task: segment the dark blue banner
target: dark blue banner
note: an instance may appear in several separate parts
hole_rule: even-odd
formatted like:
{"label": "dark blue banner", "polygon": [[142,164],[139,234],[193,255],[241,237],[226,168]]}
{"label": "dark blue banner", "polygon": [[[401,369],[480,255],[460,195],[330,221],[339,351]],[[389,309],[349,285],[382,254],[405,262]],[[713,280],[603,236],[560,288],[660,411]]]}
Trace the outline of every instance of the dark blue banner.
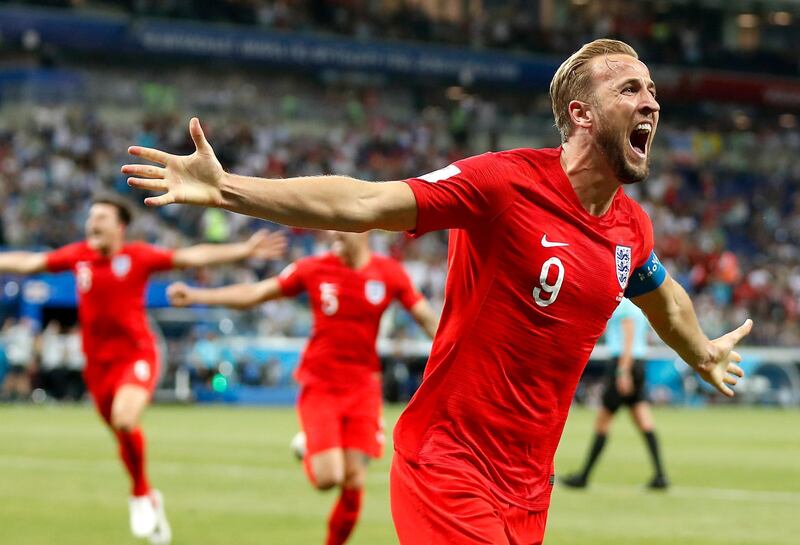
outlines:
{"label": "dark blue banner", "polygon": [[463,84],[499,84],[520,87],[546,88],[558,64],[551,59],[497,52],[480,52],[457,48],[369,41],[270,31],[235,26],[188,23],[149,19],[78,14],[69,11],[0,7],[0,31],[6,41],[21,39],[25,32],[35,31],[42,41],[62,48],[88,52],[137,54],[145,64],[152,55],[186,56],[289,66],[311,69],[333,69],[448,81]]}
{"label": "dark blue banner", "polygon": [[[70,272],[50,273],[40,274],[19,280],[13,280],[9,277],[0,282],[0,304],[18,304],[20,316],[24,316],[40,322],[44,307],[77,308],[78,301],[74,274]],[[170,282],[166,280],[155,280],[148,283],[145,296],[145,300],[147,308],[166,307],[170,306],[166,294],[166,289]]]}

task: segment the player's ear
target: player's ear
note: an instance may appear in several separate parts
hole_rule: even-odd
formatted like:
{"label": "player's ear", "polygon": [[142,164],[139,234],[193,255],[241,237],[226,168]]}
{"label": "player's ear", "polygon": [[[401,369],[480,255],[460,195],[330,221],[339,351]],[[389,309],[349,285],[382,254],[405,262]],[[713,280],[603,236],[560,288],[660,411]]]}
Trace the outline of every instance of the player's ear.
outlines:
{"label": "player's ear", "polygon": [[592,127],[594,118],[591,104],[577,100],[572,100],[568,106],[568,111],[572,124],[578,128],[589,129]]}

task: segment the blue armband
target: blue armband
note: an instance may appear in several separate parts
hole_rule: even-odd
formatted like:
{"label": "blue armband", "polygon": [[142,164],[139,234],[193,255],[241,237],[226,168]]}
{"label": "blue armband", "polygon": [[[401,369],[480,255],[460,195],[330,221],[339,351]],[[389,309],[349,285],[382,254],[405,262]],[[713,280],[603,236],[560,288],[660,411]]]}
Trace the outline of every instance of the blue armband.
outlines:
{"label": "blue armband", "polygon": [[650,292],[656,289],[662,284],[666,277],[666,271],[653,250],[645,263],[641,266],[634,270],[624,294],[626,298],[633,298]]}

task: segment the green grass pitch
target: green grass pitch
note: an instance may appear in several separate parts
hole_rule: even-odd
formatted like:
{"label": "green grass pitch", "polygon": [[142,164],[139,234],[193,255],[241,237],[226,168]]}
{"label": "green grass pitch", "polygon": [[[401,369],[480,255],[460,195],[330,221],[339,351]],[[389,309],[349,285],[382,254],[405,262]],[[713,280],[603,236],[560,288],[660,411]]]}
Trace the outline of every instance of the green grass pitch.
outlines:
{"label": "green grass pitch", "polygon": [[[651,474],[643,442],[624,413],[619,417],[590,487],[585,493],[556,488],[548,522],[546,545],[787,545],[800,543],[800,414],[796,411],[729,408],[698,410],[661,409],[655,412],[664,455],[673,487],[668,493],[646,492],[642,487]],[[163,490],[177,545],[209,545],[322,544],[325,522],[334,495],[316,493],[308,486],[298,463],[290,456],[287,445],[297,426],[291,408],[155,407],[146,416],[152,482]],[[138,543],[128,534],[126,497],[128,484],[116,457],[112,441],[89,406],[0,406],[0,545],[125,545]],[[388,456],[371,467],[362,519],[350,543],[354,545],[396,544],[388,508]],[[566,472],[578,467],[587,448],[593,413],[577,408],[571,414],[557,458],[557,470]],[[387,421],[394,423],[400,408],[387,408]]]}

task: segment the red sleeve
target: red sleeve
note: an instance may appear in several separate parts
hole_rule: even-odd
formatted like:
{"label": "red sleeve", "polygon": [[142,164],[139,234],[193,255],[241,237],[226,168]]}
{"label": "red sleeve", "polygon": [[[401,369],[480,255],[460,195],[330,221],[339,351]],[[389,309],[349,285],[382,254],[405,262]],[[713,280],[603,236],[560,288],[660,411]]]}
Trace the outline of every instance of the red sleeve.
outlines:
{"label": "red sleeve", "polygon": [[417,291],[407,273],[400,263],[393,261],[393,282],[396,287],[396,292],[394,297],[409,311],[417,303],[423,298],[422,294]]}
{"label": "red sleeve", "polygon": [[289,297],[295,296],[306,290],[306,283],[305,279],[310,263],[308,258],[298,260],[294,263],[287,265],[277,278],[283,295]]}
{"label": "red sleeve", "polygon": [[46,257],[46,269],[50,272],[60,272],[74,269],[76,263],[81,260],[85,247],[85,242],[78,242],[60,248],[48,253]]}
{"label": "red sleeve", "polygon": [[503,153],[486,153],[481,155],[458,161],[444,168],[422,176],[405,180],[414,193],[417,203],[417,224],[413,234],[418,236],[430,231],[451,228],[469,228],[492,220],[503,211],[513,202],[514,192],[507,159]]}
{"label": "red sleeve", "polygon": [[146,264],[147,269],[151,272],[156,272],[170,270],[174,268],[174,250],[164,248],[148,244],[138,245],[138,254]]}
{"label": "red sleeve", "polygon": [[641,238],[640,254],[638,255],[633,267],[634,270],[644,265],[648,260],[654,249],[654,235],[652,222],[647,214],[641,206],[637,203],[633,202],[638,221]]}

